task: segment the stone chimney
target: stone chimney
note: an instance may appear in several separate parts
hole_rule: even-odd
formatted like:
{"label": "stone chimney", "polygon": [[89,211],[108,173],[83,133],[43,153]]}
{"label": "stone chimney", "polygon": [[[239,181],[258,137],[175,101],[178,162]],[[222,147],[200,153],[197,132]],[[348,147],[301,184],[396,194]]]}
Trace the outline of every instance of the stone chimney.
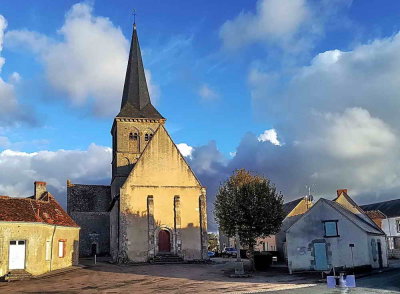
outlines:
{"label": "stone chimney", "polygon": [[44,192],[47,192],[46,183],[47,182],[35,181],[34,184],[34,198],[37,200],[41,197]]}
{"label": "stone chimney", "polygon": [[337,191],[337,195],[338,197],[343,193],[347,194],[348,190],[346,189],[338,189]]}

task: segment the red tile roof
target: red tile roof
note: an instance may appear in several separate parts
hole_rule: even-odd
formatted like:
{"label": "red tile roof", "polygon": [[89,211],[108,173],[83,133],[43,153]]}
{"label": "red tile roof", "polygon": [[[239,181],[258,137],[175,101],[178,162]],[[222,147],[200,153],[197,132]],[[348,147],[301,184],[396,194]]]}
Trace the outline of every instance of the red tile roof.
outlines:
{"label": "red tile roof", "polygon": [[46,192],[42,196],[39,201],[30,197],[26,198],[20,198],[5,196],[0,196],[0,221],[29,222],[52,224],[63,226],[75,227],[79,227],[58,203],[50,193]]}

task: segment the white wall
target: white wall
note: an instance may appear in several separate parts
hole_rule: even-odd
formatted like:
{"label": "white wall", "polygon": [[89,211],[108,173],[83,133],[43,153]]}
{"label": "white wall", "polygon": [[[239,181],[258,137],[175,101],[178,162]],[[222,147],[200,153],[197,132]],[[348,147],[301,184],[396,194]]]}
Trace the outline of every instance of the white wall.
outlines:
{"label": "white wall", "polygon": [[[393,236],[400,237],[400,232],[397,231],[396,220],[400,220],[400,217],[395,217],[393,218],[383,219],[382,222],[382,229],[387,235],[388,236]],[[389,229],[390,227],[390,231]]]}

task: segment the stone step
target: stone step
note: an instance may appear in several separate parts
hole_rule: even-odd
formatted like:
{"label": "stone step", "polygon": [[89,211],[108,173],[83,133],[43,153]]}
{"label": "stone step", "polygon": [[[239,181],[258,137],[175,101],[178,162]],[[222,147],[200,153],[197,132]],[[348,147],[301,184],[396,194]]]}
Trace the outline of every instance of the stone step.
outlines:
{"label": "stone step", "polygon": [[8,281],[13,281],[24,280],[28,280],[32,278],[33,278],[32,274],[24,270],[12,270],[6,275],[5,280]]}
{"label": "stone step", "polygon": [[153,262],[153,263],[160,264],[167,264],[182,263],[184,262],[183,258],[180,257],[176,255],[158,255],[154,257]]}

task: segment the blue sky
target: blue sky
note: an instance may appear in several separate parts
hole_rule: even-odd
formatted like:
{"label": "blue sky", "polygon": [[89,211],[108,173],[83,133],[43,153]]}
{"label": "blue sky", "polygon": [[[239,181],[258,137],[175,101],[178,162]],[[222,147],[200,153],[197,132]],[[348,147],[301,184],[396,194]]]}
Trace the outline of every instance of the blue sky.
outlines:
{"label": "blue sky", "polygon": [[47,180],[52,191],[64,199],[66,177],[81,183],[108,183],[110,175],[110,131],[112,120],[119,108],[133,18],[131,10],[136,9],[139,37],[152,99],[157,108],[167,119],[167,128],[193,168],[208,189],[211,204],[218,184],[236,168],[245,168],[268,176],[284,194],[287,201],[305,194],[307,185],[311,185],[315,195],[332,197],[338,188],[346,188],[361,204],[398,197],[400,190],[399,147],[400,61],[400,5],[399,1],[297,0],[220,1],[41,1],[3,0],[0,5],[1,22],[0,85],[0,167],[10,172],[0,177],[0,194],[21,195],[30,193],[33,180]]}

